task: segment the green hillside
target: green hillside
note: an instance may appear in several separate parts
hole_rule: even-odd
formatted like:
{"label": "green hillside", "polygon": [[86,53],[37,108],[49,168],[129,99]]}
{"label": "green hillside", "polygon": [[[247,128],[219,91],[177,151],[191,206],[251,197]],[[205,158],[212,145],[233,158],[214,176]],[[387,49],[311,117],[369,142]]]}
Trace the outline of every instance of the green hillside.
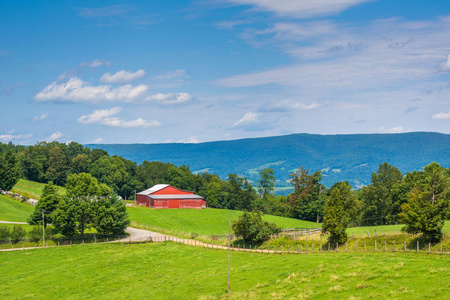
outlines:
{"label": "green hillside", "polygon": [[227,252],[166,242],[162,243],[126,245],[122,244],[102,244],[7,252],[1,253],[0,268],[5,275],[0,277],[0,299],[7,299],[163,299],[370,299],[448,299],[450,295],[450,261],[447,256],[418,254],[370,253],[330,253],[299,255],[278,255],[257,253],[231,252],[231,297],[227,297]]}
{"label": "green hillside", "polygon": [[12,199],[6,196],[0,195],[0,220],[2,221],[21,222],[25,222],[34,209],[33,206],[23,203],[18,200]]}
{"label": "green hillside", "polygon": [[[243,213],[240,211],[226,210],[209,208],[200,210],[196,209],[151,209],[143,207],[128,207],[130,218],[133,222],[139,222],[142,224],[150,224],[156,226],[180,231],[193,232],[200,234],[222,234],[228,232],[228,218],[230,213],[232,221],[236,220]],[[274,216],[267,215],[263,218],[269,222],[273,222],[283,228],[311,228],[320,227],[320,224],[299,220]]]}
{"label": "green hillside", "polygon": [[[32,198],[37,199],[39,200],[45,185],[45,184],[27,180],[23,179],[18,180],[20,181],[12,188],[20,192],[27,192],[31,194]],[[57,188],[60,194],[64,194],[65,192],[65,188],[63,187],[57,186]]]}

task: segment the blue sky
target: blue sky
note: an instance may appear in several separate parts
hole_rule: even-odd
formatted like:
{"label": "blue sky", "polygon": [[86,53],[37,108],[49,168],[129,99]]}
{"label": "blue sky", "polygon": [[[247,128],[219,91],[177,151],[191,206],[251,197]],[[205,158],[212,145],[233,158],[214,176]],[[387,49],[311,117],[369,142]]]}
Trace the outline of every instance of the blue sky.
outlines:
{"label": "blue sky", "polygon": [[128,1],[4,1],[0,1],[0,141],[31,145],[38,141],[51,141],[89,143],[142,143],[199,142],[300,133],[335,134],[366,133],[392,133],[418,131],[450,132],[450,1],[374,0],[262,0]]}

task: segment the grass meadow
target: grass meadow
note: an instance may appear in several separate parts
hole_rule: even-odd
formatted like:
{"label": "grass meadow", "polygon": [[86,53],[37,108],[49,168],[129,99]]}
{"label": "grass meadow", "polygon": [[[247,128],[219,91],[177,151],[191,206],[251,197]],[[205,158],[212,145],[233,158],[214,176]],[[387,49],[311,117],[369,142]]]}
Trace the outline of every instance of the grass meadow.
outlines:
{"label": "grass meadow", "polygon": [[[20,179],[18,183],[12,188],[16,190],[20,193],[26,192],[30,194],[32,199],[37,199],[39,200],[45,185],[45,184],[27,180],[23,179]],[[60,187],[58,186],[57,188],[60,194],[64,194],[65,193],[65,189],[64,187]]]}
{"label": "grass meadow", "polygon": [[[209,208],[200,210],[196,209],[152,209],[144,207],[127,207],[131,221],[171,229],[179,231],[192,232],[209,235],[214,234],[221,234],[228,233],[228,222],[229,214],[231,214],[231,221],[237,220],[242,213],[241,211],[226,210]],[[275,223],[282,228],[314,228],[322,226],[316,223],[299,220],[268,215],[264,215],[264,220]]]}
{"label": "grass meadow", "polygon": [[72,299],[95,298],[121,299],[125,298],[148,299],[354,299],[445,299],[450,297],[450,261],[447,256],[419,254],[363,253],[329,253],[298,255],[237,252],[231,252],[231,295],[227,295],[227,252],[223,250],[214,250],[167,242],[159,243],[125,245],[121,244],[86,245],[8,252],[1,252],[0,268],[5,276],[0,276],[0,299],[32,298],[37,299]]}
{"label": "grass meadow", "polygon": [[28,204],[22,203],[21,201],[4,196],[0,195],[0,221],[21,222],[25,222],[34,209],[34,207]]}

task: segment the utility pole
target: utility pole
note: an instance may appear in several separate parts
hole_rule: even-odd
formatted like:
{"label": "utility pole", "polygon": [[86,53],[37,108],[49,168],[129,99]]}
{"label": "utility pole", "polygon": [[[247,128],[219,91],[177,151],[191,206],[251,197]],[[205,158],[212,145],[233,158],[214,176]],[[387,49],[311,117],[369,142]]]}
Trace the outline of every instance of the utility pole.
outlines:
{"label": "utility pole", "polygon": [[137,198],[136,192],[136,188],[134,191],[134,197],[135,195],[134,199],[134,203],[136,206],[137,202],[136,196]]}
{"label": "utility pole", "polygon": [[228,294],[230,294],[230,248],[231,232],[231,228],[230,230],[231,224],[231,214],[229,214],[229,227],[228,244]]}
{"label": "utility pole", "polygon": [[42,210],[42,216],[43,232],[43,247],[45,247],[45,228],[44,223],[45,225],[44,220],[44,211],[46,210]]}

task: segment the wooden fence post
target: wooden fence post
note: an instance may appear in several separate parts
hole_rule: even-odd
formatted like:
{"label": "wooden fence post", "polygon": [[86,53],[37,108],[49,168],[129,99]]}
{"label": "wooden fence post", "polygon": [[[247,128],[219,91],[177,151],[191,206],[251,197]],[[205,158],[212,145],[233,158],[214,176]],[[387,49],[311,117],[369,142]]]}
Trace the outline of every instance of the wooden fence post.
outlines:
{"label": "wooden fence post", "polygon": [[377,240],[375,240],[375,252],[377,252]]}
{"label": "wooden fence post", "polygon": [[441,242],[441,255],[443,255],[443,247]]}
{"label": "wooden fence post", "polygon": [[385,253],[387,250],[386,243],[386,239],[385,241],[384,249]]}
{"label": "wooden fence post", "polygon": [[404,252],[406,253],[407,252],[406,241],[404,241]]}
{"label": "wooden fence post", "polygon": [[431,254],[431,244],[429,241],[429,249],[428,254]]}
{"label": "wooden fence post", "polygon": [[355,253],[357,250],[357,240],[355,243]]}
{"label": "wooden fence post", "polygon": [[393,243],[393,252],[395,252],[395,240]]}
{"label": "wooden fence post", "polygon": [[419,253],[419,241],[417,241],[417,249],[416,253]]}

